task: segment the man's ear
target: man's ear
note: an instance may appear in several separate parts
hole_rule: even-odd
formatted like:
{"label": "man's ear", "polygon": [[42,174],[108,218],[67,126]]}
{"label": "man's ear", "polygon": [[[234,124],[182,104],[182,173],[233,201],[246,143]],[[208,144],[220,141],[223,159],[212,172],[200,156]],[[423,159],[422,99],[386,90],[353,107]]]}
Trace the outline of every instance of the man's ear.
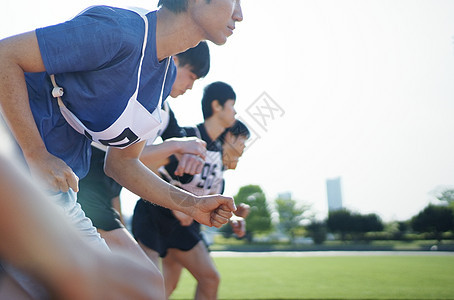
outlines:
{"label": "man's ear", "polygon": [[177,56],[172,56],[174,63],[178,68],[179,65],[179,60]]}
{"label": "man's ear", "polygon": [[211,105],[213,113],[218,112],[222,110],[222,106],[219,102],[218,100],[213,100],[211,103]]}

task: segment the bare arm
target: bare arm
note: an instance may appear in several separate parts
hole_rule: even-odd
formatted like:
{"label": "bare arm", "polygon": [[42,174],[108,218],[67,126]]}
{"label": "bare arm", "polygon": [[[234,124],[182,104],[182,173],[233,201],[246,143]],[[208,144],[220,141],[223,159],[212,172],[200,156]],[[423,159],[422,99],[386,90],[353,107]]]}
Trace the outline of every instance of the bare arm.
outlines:
{"label": "bare arm", "polygon": [[29,32],[0,41],[0,102],[5,119],[23,152],[27,162],[33,175],[43,181],[50,189],[66,191],[71,187],[76,191],[78,190],[78,178],[72,171],[63,161],[48,153],[46,148],[37,128],[30,108],[28,94],[25,81],[24,72],[43,72],[45,69],[39,48],[35,32]]}
{"label": "bare arm", "polygon": [[123,255],[101,252],[93,248],[84,242],[73,228],[56,208],[21,172],[0,154],[0,237],[2,241],[0,245],[0,256],[4,260],[34,276],[45,286],[56,299],[67,299],[71,300],[86,299],[148,299],[154,292],[153,286],[148,283],[151,281],[150,274],[146,268],[132,259]]}
{"label": "bare arm", "polygon": [[144,199],[165,207],[183,212],[205,225],[219,227],[227,222],[235,208],[234,203],[232,198],[218,195],[202,197],[199,197],[184,191],[165,182],[145,166],[139,159],[142,150],[144,146],[144,141],[130,146],[124,149],[110,148],[108,149],[105,162],[105,173],[127,189]]}
{"label": "bare arm", "polygon": [[187,173],[193,175],[201,172],[206,154],[206,143],[202,140],[195,138],[170,138],[159,144],[153,145],[147,145],[142,152],[140,159],[146,166],[156,173],[157,170],[162,166],[168,164],[170,155],[179,154],[192,154],[193,156],[186,156],[185,165],[182,165],[178,170],[182,174]]}

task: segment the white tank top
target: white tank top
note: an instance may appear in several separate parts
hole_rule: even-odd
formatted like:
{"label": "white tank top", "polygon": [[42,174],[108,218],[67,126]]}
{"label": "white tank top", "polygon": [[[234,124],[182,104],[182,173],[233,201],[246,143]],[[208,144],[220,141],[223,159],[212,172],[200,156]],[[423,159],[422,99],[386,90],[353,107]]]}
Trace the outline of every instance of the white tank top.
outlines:
{"label": "white tank top", "polygon": [[142,50],[137,77],[137,86],[135,91],[129,100],[125,109],[115,122],[106,129],[98,132],[88,129],[64,104],[61,99],[63,92],[63,88],[59,87],[56,83],[54,74],[50,76],[54,88],[52,92],[53,97],[57,98],[58,104],[61,112],[66,121],[78,132],[86,136],[95,143],[118,148],[124,148],[142,140],[155,139],[161,126],[162,121],[161,116],[161,109],[163,92],[171,57],[167,58],[166,69],[157,108],[151,113],[136,99],[139,91],[140,77],[147,41],[148,33],[148,21],[145,15],[139,14],[145,22],[145,30]]}
{"label": "white tank top", "polygon": [[[169,174],[164,165],[158,169],[160,173],[170,184],[181,188],[198,196],[217,194],[221,192],[223,183],[223,166],[221,145],[217,151],[206,150],[207,152],[204,165],[201,173],[193,176],[192,180],[186,183],[180,182],[177,177]],[[199,129],[195,126],[196,136],[200,139],[202,139]],[[218,140],[213,143],[219,142]]]}

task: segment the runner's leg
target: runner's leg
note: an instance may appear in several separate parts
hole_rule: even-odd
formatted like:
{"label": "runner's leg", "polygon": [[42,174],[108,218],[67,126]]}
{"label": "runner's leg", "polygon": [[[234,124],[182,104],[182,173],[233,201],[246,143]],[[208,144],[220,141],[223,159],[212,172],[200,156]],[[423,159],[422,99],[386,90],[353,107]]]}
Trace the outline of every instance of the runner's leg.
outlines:
{"label": "runner's leg", "polygon": [[155,295],[151,298],[156,299],[164,299],[164,280],[162,275],[154,261],[150,259],[148,255],[146,254],[128,231],[124,228],[120,228],[110,231],[98,230],[109,246],[114,252],[117,251],[127,252],[139,259],[148,266],[149,270],[153,273],[152,278],[152,284],[157,287],[161,287],[155,289]]}
{"label": "runner's leg", "polygon": [[162,259],[162,271],[164,278],[166,293],[167,299],[169,298],[177,286],[182,273],[183,267],[177,260],[174,256],[174,251],[169,251],[167,255]]}
{"label": "runner's leg", "polygon": [[203,241],[201,241],[189,251],[183,251],[175,249],[169,249],[169,253],[173,258],[190,272],[194,276],[198,283],[197,285],[195,297],[196,300],[211,300],[217,298],[217,293],[220,280],[220,276],[208,251]]}

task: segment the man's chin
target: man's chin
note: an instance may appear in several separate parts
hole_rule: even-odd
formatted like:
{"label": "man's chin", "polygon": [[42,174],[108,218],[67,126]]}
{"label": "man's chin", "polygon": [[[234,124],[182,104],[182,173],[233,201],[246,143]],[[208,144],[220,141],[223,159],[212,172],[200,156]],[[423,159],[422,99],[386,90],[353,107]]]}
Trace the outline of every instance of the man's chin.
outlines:
{"label": "man's chin", "polygon": [[175,92],[171,92],[170,95],[172,98],[177,98],[177,97],[182,95],[186,92],[176,91]]}
{"label": "man's chin", "polygon": [[218,37],[213,37],[209,39],[210,41],[219,46],[224,45],[227,41],[227,36],[222,36]]}

